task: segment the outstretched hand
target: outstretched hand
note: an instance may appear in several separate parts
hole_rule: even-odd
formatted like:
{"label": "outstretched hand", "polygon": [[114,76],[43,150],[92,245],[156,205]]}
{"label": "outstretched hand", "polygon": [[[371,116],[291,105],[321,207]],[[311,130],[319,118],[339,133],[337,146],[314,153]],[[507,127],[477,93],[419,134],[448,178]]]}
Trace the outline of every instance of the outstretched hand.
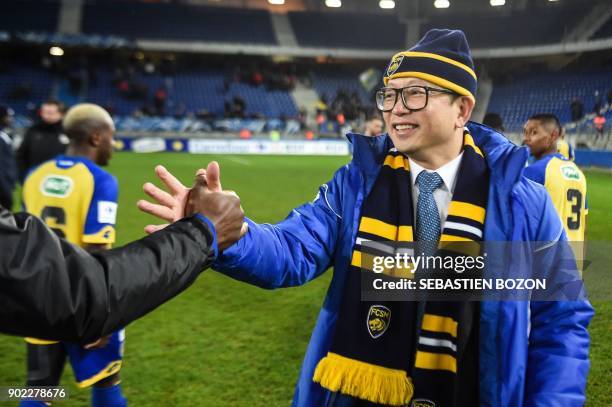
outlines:
{"label": "outstretched hand", "polygon": [[[213,161],[204,169],[199,169],[196,173],[195,181],[192,188],[188,188],[162,166],[157,166],[155,170],[156,174],[169,191],[169,193],[151,183],[144,184],[143,188],[146,193],[158,203],[152,203],[145,200],[138,201],[137,206],[142,211],[171,223],[194,213],[200,213],[207,217],[215,226],[219,249],[222,250],[232,244],[246,233],[248,229],[248,224],[244,222],[244,213],[240,205],[240,198],[232,191],[222,191],[220,179],[220,169],[218,163]],[[152,233],[162,229],[169,224],[151,225],[145,227],[145,233]]]}
{"label": "outstretched hand", "polygon": [[[144,212],[168,222],[175,222],[185,216],[185,209],[190,189],[185,186],[164,167],[159,165],[154,169],[157,176],[167,188],[169,193],[149,182],[143,185],[143,191],[158,203],[152,203],[145,200],[139,200],[137,203],[138,208]],[[152,233],[165,227],[168,223],[159,225],[148,225],[144,228],[146,233]]]}

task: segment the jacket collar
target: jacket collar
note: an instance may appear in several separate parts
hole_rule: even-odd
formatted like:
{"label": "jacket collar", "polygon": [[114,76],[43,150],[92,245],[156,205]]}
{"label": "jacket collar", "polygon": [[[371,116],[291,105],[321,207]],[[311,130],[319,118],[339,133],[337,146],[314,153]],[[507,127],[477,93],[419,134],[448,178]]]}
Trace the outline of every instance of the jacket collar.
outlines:
{"label": "jacket collar", "polygon": [[[467,127],[474,140],[475,144],[481,149],[486,156],[493,180],[505,189],[509,190],[521,177],[528,158],[529,153],[527,148],[517,146],[500,133],[487,126],[473,122],[469,122]],[[373,137],[369,137],[354,133],[350,133],[346,136],[353,145],[353,161],[356,166],[367,175],[376,175],[389,149],[393,147],[392,141],[387,134]]]}

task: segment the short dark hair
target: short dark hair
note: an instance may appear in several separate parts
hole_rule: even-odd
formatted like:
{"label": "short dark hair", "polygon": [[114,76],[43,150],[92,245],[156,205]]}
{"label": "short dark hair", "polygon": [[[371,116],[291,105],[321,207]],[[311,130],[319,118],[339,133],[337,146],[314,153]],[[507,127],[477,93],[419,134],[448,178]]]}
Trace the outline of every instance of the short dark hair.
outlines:
{"label": "short dark hair", "polygon": [[492,128],[500,131],[504,131],[503,121],[501,117],[498,113],[492,112],[490,112],[485,115],[482,123]]}
{"label": "short dark hair", "polygon": [[562,133],[562,127],[559,120],[555,114],[549,113],[539,113],[531,116],[528,120],[535,120],[539,121],[542,125],[551,125],[558,130],[560,136]]}
{"label": "short dark hair", "polygon": [[49,98],[42,102],[41,106],[44,105],[55,105],[61,113],[65,113],[66,111],[66,105],[62,102],[59,100],[55,98]]}
{"label": "short dark hair", "polygon": [[383,121],[383,119],[379,111],[375,110],[376,111],[370,111],[366,116],[366,121],[368,122],[374,120],[379,120]]}

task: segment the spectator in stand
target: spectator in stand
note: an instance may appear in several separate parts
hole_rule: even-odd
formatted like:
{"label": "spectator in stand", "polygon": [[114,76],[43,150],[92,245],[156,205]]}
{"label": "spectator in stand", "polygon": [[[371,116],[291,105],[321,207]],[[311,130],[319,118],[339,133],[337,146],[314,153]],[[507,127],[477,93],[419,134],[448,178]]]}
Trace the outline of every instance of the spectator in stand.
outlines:
{"label": "spectator in stand", "polygon": [[597,114],[600,112],[602,105],[602,97],[601,93],[597,90],[596,90],[594,95],[595,97],[595,101],[593,109],[593,112]]}
{"label": "spectator in stand", "polygon": [[349,101],[349,106],[347,110],[347,115],[349,120],[355,120],[358,116],[361,109],[361,100],[357,92],[355,90],[351,95]]}
{"label": "spectator in stand", "polygon": [[232,104],[232,117],[237,118],[244,118],[246,109],[246,104],[243,98],[242,99],[239,95],[235,95],[233,99]]}
{"label": "spectator in stand", "polygon": [[129,98],[130,92],[130,87],[129,83],[126,79],[122,79],[117,82],[117,89],[122,97],[127,98]]}
{"label": "spectator in stand", "polygon": [[571,118],[572,122],[576,122],[583,118],[584,104],[577,98],[575,98],[572,102],[570,106],[571,112]]}
{"label": "spectator in stand", "polygon": [[318,101],[316,105],[316,111],[317,117],[321,114],[325,115],[328,109],[327,100],[327,99],[326,95],[322,95]]}
{"label": "spectator in stand", "polygon": [[317,130],[321,133],[325,133],[326,131],[327,115],[326,117],[325,111],[317,110],[316,122],[317,124]]}
{"label": "spectator in stand", "polygon": [[302,106],[299,110],[298,117],[300,128],[301,131],[305,130],[307,126],[308,116],[308,112],[306,108]]}
{"label": "spectator in stand", "polygon": [[339,112],[336,116],[336,120],[339,125],[340,126],[344,126],[346,122],[346,120],[345,115],[341,112]]}
{"label": "spectator in stand", "polygon": [[151,117],[156,115],[156,109],[148,103],[146,103],[142,106],[141,111],[144,116],[148,116]]}
{"label": "spectator in stand", "polygon": [[260,86],[264,81],[264,77],[262,73],[258,70],[255,70],[252,75],[251,81],[253,86]]}
{"label": "spectator in stand", "polygon": [[69,72],[67,75],[67,79],[69,84],[69,88],[72,95],[78,96],[83,90],[84,85],[88,81],[86,68],[82,66],[81,67],[77,67]]}
{"label": "spectator in stand", "polygon": [[174,114],[174,117],[178,119],[181,119],[187,116],[187,108],[184,102],[180,102],[177,107]]}
{"label": "spectator in stand", "polygon": [[384,125],[383,121],[381,117],[377,115],[372,115],[365,123],[364,135],[372,137],[377,136],[383,133],[384,129]]}
{"label": "spectator in stand", "polygon": [[490,112],[485,115],[485,116],[482,123],[502,133],[506,130],[505,129],[503,125],[503,121],[501,117],[498,113]]}
{"label": "spectator in stand", "polygon": [[30,168],[61,154],[65,153],[69,142],[68,137],[62,132],[62,121],[65,111],[65,107],[63,103],[55,99],[50,99],[42,103],[39,113],[40,121],[28,129],[25,134],[16,156],[19,174],[19,180],[22,181]]}
{"label": "spectator in stand", "polygon": [[593,120],[593,121],[596,132],[596,135],[597,139],[598,139],[603,136],[606,119],[604,115],[600,112],[599,111]]}
{"label": "spectator in stand", "polygon": [[608,90],[606,97],[608,108],[612,107],[612,89]]}
{"label": "spectator in stand", "polygon": [[161,87],[156,90],[154,97],[154,100],[155,114],[159,116],[163,116],[165,113],[165,109],[167,98],[167,93],[165,89],[166,88]]}
{"label": "spectator in stand", "polygon": [[12,195],[17,178],[17,174],[15,161],[12,144],[11,129],[12,119],[14,112],[9,108],[4,106],[0,106],[0,205],[11,210],[13,202]]}

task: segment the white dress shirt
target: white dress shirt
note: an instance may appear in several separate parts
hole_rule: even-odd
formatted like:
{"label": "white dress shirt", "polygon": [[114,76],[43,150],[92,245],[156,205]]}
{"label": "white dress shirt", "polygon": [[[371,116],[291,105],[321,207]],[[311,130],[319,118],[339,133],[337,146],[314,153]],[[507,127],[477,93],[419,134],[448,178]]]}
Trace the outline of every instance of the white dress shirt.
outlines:
{"label": "white dress shirt", "polygon": [[428,170],[418,164],[409,158],[414,212],[414,218],[416,221],[416,212],[419,193],[419,188],[416,182],[416,178],[422,171],[435,172],[441,177],[443,184],[432,193],[437,206],[440,217],[441,231],[443,229],[448,213],[448,209],[455,188],[457,175],[463,154],[462,151],[458,156],[435,171]]}

